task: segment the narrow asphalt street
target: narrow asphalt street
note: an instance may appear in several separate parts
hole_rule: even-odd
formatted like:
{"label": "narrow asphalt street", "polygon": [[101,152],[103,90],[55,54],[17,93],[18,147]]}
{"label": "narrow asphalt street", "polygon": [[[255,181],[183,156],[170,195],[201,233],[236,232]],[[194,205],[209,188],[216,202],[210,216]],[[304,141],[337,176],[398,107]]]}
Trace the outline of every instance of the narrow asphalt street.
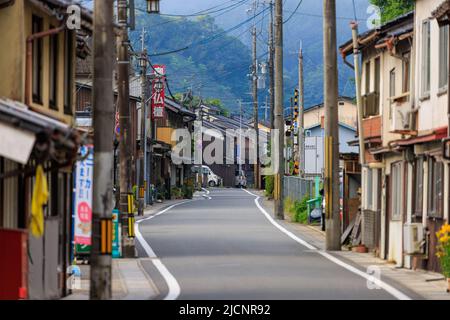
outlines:
{"label": "narrow asphalt street", "polygon": [[[139,223],[137,247],[139,255],[144,261],[143,265],[157,286],[162,298],[167,297],[181,299],[305,299],[390,299],[400,298],[382,289],[369,289],[365,278],[349,270],[289,237],[273,224],[256,205],[254,196],[241,189],[212,189],[208,195],[197,197],[192,201],[175,206],[150,219],[143,220]],[[403,289],[397,287],[401,294]]]}

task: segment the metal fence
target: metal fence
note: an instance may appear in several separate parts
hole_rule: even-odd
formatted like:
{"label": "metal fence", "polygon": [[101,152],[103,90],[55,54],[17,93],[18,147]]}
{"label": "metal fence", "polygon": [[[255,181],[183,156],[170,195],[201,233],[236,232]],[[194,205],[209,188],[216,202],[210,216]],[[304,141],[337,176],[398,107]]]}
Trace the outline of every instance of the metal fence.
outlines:
{"label": "metal fence", "polygon": [[292,176],[284,176],[284,198],[289,197],[292,201],[300,200],[304,199],[305,194],[312,198],[314,189],[314,181]]}

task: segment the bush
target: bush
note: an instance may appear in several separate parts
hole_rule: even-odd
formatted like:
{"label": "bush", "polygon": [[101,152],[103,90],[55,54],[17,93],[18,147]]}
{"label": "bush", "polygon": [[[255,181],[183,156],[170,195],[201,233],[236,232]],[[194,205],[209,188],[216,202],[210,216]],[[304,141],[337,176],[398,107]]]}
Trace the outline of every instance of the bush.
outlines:
{"label": "bush", "polygon": [[309,199],[308,195],[307,197],[306,195],[301,201],[296,201],[294,205],[295,215],[295,222],[300,222],[298,223],[306,224],[308,219],[307,220],[308,215],[307,210],[307,202]]}
{"label": "bush", "polygon": [[274,184],[274,177],[273,175],[269,175],[264,177],[265,181],[265,193],[266,197],[271,198],[273,198]]}
{"label": "bush", "polygon": [[172,187],[171,189],[171,193],[172,199],[181,199],[183,198],[183,194],[181,189],[177,187]]}
{"label": "bush", "polygon": [[183,198],[188,199],[192,199],[193,197],[194,188],[193,179],[186,179],[181,190],[181,191]]}
{"label": "bush", "polygon": [[310,197],[306,196],[300,201],[292,201],[292,199],[288,197],[285,198],[284,203],[284,208],[287,213],[288,213],[292,222],[297,222],[303,224],[307,224],[307,202],[309,198]]}

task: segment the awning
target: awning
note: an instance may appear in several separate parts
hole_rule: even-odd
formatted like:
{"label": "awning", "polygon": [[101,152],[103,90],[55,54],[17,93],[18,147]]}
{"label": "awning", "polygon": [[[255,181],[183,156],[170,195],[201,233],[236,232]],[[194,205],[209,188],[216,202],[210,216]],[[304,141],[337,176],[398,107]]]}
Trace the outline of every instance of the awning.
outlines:
{"label": "awning", "polygon": [[37,156],[40,160],[46,160],[48,156],[60,163],[70,163],[76,156],[77,150],[81,139],[77,130],[59,121],[39,113],[31,110],[25,105],[17,101],[0,99],[0,136],[2,136],[0,143],[0,155],[4,157],[23,164],[27,163],[34,147],[38,149]]}
{"label": "awning", "polygon": [[447,127],[443,127],[436,129],[430,134],[419,136],[405,140],[399,140],[392,143],[401,146],[405,146],[417,144],[430,142],[434,141],[441,140],[446,137],[447,137]]}

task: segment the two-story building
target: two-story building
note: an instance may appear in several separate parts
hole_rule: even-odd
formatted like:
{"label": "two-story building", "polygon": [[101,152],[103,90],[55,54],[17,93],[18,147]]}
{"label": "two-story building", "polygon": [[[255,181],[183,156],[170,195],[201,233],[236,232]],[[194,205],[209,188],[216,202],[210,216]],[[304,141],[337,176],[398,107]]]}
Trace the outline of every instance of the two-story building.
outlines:
{"label": "two-story building", "polygon": [[[374,250],[383,258],[393,262],[398,266],[412,268],[418,267],[436,271],[440,270],[436,254],[436,232],[448,216],[448,192],[449,188],[448,165],[443,159],[441,141],[447,134],[448,27],[440,27],[431,14],[440,5],[440,0],[426,1],[416,1],[415,12],[408,13],[358,36],[362,61],[361,90],[363,105],[363,117],[362,132],[365,144],[365,161],[362,171],[362,184],[363,244]],[[405,227],[412,223],[421,223],[425,231],[425,241],[420,251],[413,254],[405,253]],[[339,47],[344,58],[353,53],[352,40]]]}
{"label": "two-story building", "polygon": [[[66,294],[66,269],[70,264],[72,196],[72,167],[77,158],[78,147],[82,141],[82,134],[73,128],[75,87],[74,75],[75,59],[83,43],[76,41],[75,31],[68,28],[66,22],[67,8],[71,1],[51,0],[18,0],[14,1],[2,1],[0,7],[0,42],[8,49],[2,50],[0,61],[0,116],[0,130],[2,138],[0,144],[0,248],[3,255],[8,257],[8,261],[0,265],[0,298],[29,299],[57,298]],[[90,12],[81,9],[81,28],[92,33],[92,18]]]}

